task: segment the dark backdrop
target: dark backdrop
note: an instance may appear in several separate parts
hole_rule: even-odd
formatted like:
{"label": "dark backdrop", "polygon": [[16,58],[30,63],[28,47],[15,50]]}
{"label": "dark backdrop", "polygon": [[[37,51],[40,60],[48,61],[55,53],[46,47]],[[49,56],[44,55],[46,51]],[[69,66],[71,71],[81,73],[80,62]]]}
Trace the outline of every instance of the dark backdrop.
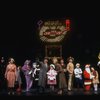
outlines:
{"label": "dark backdrop", "polygon": [[100,24],[100,18],[97,9],[94,10],[94,8],[90,10],[90,8],[88,9],[79,9],[81,8],[81,6],[77,7],[77,9],[74,8],[75,6],[72,8],[68,6],[64,6],[61,10],[60,4],[55,7],[54,8],[54,4],[50,9],[47,5],[41,9],[42,7],[42,5],[32,6],[21,4],[17,6],[17,5],[10,6],[6,4],[2,7],[0,17],[1,24],[0,37],[0,57],[3,56],[7,59],[9,58],[7,57],[14,57],[16,61],[16,63],[22,65],[26,58],[27,59],[31,59],[33,60],[38,56],[42,58],[44,57],[44,44],[39,40],[37,26],[37,22],[42,19],[44,20],[47,19],[64,19],[69,18],[71,21],[71,29],[70,33],[66,36],[62,43],[63,49],[63,56],[65,60],[68,56],[72,56],[75,58],[75,62],[81,62],[82,64],[89,63],[96,64],[98,60],[98,58],[97,57],[100,50],[100,39],[99,35],[100,31],[100,27],[99,22]]}

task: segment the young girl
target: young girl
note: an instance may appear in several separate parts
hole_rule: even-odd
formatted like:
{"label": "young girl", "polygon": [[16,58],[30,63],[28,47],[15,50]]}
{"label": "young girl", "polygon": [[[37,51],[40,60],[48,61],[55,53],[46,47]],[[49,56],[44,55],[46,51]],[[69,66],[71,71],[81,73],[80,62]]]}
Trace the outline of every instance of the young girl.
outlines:
{"label": "young girl", "polygon": [[53,69],[55,69],[55,67],[52,63],[50,66],[50,70],[47,72],[47,84],[50,85],[50,88],[53,92],[54,90],[54,85],[56,85],[57,84],[56,79],[57,72]]}
{"label": "young girl", "polygon": [[93,87],[94,87],[94,91],[98,91],[99,78],[98,72],[92,67],[91,68],[91,74],[95,77],[92,79]]}

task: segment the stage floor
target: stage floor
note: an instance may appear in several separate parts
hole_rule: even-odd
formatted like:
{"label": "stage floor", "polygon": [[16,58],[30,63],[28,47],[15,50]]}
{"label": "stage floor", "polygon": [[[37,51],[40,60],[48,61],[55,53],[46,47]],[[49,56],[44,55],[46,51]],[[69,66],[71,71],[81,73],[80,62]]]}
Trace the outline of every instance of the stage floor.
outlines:
{"label": "stage floor", "polygon": [[[75,88],[71,91],[65,91],[64,93],[60,94],[57,93],[57,89],[56,88],[54,92],[50,92],[50,90],[48,89],[44,90],[46,91],[42,93],[38,93],[36,89],[31,89],[31,91],[27,92],[24,90],[21,91],[23,92],[15,92],[14,96],[81,96],[88,95],[86,96],[96,95],[100,95],[100,87],[97,92],[94,92],[92,88],[90,91],[84,91],[84,89],[75,89]],[[0,95],[9,96],[7,92],[8,91],[2,90],[4,91],[0,92]],[[10,96],[12,95],[11,93]]]}

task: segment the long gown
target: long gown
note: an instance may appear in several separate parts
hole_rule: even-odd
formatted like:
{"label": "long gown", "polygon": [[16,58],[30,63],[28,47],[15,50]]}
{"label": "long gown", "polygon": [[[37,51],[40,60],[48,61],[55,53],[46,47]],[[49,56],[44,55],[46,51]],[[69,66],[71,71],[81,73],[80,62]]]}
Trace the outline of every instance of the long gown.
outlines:
{"label": "long gown", "polygon": [[16,65],[14,64],[8,64],[6,69],[6,73],[5,73],[7,80],[8,84],[8,87],[14,87],[16,79]]}
{"label": "long gown", "polygon": [[30,70],[31,70],[31,66],[27,65],[24,65],[22,68],[22,70],[24,73],[26,81],[26,91],[30,91],[31,88],[33,83],[32,77],[33,76],[29,74]]}

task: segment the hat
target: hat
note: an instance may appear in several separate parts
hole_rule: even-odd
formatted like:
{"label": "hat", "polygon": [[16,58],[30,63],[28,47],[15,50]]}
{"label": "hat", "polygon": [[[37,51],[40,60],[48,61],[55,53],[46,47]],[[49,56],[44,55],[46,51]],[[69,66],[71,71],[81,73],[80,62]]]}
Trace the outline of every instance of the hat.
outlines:
{"label": "hat", "polygon": [[54,64],[50,64],[50,67],[53,67],[55,70],[55,65]]}
{"label": "hat", "polygon": [[25,64],[29,64],[30,62],[30,60],[26,60],[25,63]]}
{"label": "hat", "polygon": [[12,58],[9,60],[14,61],[14,59]]}
{"label": "hat", "polygon": [[12,58],[9,58],[9,62],[12,62],[10,61],[14,62],[16,61]]}
{"label": "hat", "polygon": [[74,60],[74,58],[70,56],[67,60],[68,62],[71,58],[73,62]]}
{"label": "hat", "polygon": [[37,66],[37,63],[33,63],[33,68]]}
{"label": "hat", "polygon": [[76,67],[81,65],[78,63],[77,62]]}
{"label": "hat", "polygon": [[89,68],[90,66],[90,64],[86,64],[85,67],[85,68]]}
{"label": "hat", "polygon": [[57,63],[58,61],[57,57],[53,57],[52,59],[53,63]]}

